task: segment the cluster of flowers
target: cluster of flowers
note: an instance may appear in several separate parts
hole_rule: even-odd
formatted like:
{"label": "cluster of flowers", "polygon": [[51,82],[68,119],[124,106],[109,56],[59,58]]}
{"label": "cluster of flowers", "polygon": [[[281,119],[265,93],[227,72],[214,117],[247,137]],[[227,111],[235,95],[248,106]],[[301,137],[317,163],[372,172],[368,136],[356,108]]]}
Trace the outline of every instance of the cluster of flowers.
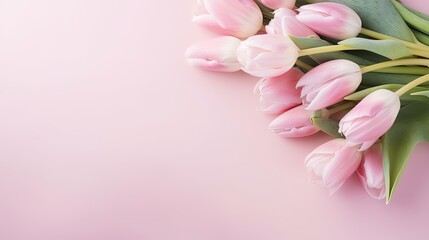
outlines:
{"label": "cluster of flowers", "polygon": [[330,193],[336,192],[353,173],[357,173],[364,187],[371,196],[377,199],[383,199],[386,195],[382,156],[382,147],[379,140],[393,125],[401,107],[400,96],[409,90],[409,86],[396,92],[385,89],[379,89],[368,94],[360,101],[343,101],[346,97],[355,92],[361,84],[363,74],[370,71],[350,60],[340,59],[328,61],[314,67],[298,60],[302,57],[315,55],[327,51],[322,47],[312,51],[299,49],[290,37],[343,40],[355,37],[362,32],[362,23],[360,17],[350,8],[342,4],[327,2],[309,4],[296,8],[294,0],[200,0],[199,5],[199,13],[194,17],[193,21],[223,36],[196,44],[187,50],[186,55],[188,62],[193,66],[212,71],[228,72],[243,71],[251,75],[262,78],[255,87],[255,93],[259,96],[262,111],[278,115],[268,127],[282,137],[306,137],[321,130],[312,121],[313,117],[339,120],[338,131],[342,137],[328,142],[317,148],[306,157],[305,162],[311,181],[328,189]]}

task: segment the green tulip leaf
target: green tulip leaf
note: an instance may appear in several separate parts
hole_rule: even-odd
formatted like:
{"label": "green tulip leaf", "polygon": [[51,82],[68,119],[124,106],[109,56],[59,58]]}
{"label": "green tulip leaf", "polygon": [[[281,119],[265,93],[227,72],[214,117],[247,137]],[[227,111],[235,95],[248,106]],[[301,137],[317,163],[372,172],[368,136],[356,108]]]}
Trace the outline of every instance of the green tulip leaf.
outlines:
{"label": "green tulip leaf", "polygon": [[411,11],[395,0],[391,0],[393,4],[406,22],[413,27],[418,30],[427,34],[429,34],[429,20],[423,18]]}
{"label": "green tulip leaf", "polygon": [[353,9],[360,17],[362,21],[364,27],[405,41],[414,42],[415,38],[410,29],[402,17],[398,12],[395,7],[390,0],[370,0],[366,1],[358,0],[304,0],[299,2],[313,3],[322,2],[335,2],[344,4]]}
{"label": "green tulip leaf", "polygon": [[424,96],[429,98],[429,90],[424,90],[426,91],[422,91],[411,93],[411,95],[416,96]]}
{"label": "green tulip leaf", "polygon": [[342,41],[338,43],[340,45],[352,47],[369,51],[383,56],[388,58],[392,60],[413,56],[412,52],[405,46],[401,42],[394,40],[374,40],[363,38],[349,38],[349,39]]}
{"label": "green tulip leaf", "polygon": [[412,30],[414,34],[417,39],[418,40],[422,43],[429,46],[429,36],[427,35],[426,34],[414,29],[412,29]]}
{"label": "green tulip leaf", "polygon": [[429,103],[414,102],[407,105],[401,109],[397,118],[394,124],[388,132],[383,137],[383,162],[387,197],[386,198],[386,203],[389,203],[396,188],[400,177],[408,161],[410,155],[417,143],[429,141],[429,126],[428,128],[429,120]]}

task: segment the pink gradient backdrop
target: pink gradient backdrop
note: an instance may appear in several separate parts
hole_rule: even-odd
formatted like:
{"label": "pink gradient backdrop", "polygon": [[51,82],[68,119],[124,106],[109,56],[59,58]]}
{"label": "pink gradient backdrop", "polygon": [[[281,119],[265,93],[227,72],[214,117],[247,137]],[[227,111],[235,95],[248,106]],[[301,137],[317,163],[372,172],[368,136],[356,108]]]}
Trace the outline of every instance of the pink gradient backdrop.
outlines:
{"label": "pink gradient backdrop", "polygon": [[[427,239],[429,232],[426,221],[429,217],[429,179],[428,144],[421,144],[414,153],[391,204],[387,206],[368,197],[354,176],[336,195],[330,196],[322,189],[309,183],[303,163],[304,155],[328,138],[321,135],[303,140],[284,140],[268,131],[267,126],[272,118],[256,111],[257,105],[252,89],[257,80],[240,73],[230,75],[201,72],[188,66],[182,56],[186,47],[196,41],[207,38],[212,35],[191,23],[195,0],[150,2],[138,0],[79,0],[69,1],[47,0],[5,0],[0,2],[0,239],[5,240],[120,240],[200,240],[241,239],[245,240],[324,239]],[[416,6],[429,12],[427,1],[410,1]]]}

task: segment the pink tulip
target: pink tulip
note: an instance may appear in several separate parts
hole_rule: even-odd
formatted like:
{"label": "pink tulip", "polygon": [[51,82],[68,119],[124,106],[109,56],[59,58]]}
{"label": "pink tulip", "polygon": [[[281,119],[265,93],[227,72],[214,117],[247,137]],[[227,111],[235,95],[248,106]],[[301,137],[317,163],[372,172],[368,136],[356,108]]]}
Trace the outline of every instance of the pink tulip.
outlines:
{"label": "pink tulip", "polygon": [[242,70],[254,76],[261,77],[273,77],[281,75],[285,73],[293,67],[299,55],[299,50],[293,42],[288,37],[277,35],[271,35],[266,34],[262,35],[253,36],[242,42],[237,52],[238,61],[243,65]]}
{"label": "pink tulip", "polygon": [[303,37],[313,37],[319,39],[318,35],[304,24],[297,20],[295,11],[287,8],[280,8],[274,12],[274,17],[265,28],[268,34],[277,34],[286,36]]}
{"label": "pink tulip", "polygon": [[301,97],[304,105],[306,106],[308,110],[316,110],[324,108],[339,102],[345,97],[356,90],[361,82],[362,78],[362,74],[359,65],[351,61],[340,59],[338,60],[333,60],[319,65],[308,72],[299,80],[297,87],[302,87]]}
{"label": "pink tulip", "polygon": [[270,78],[264,78],[259,81],[256,85],[254,92],[259,95],[261,106],[261,111],[262,111],[274,114],[278,114],[283,112],[293,107],[297,106],[301,104],[300,91],[296,89],[296,85],[298,81],[304,74],[300,70],[293,68],[281,76]]}
{"label": "pink tulip", "polygon": [[360,166],[357,171],[360,180],[368,194],[372,197],[378,200],[385,198],[386,194],[384,176],[383,164],[381,144],[380,143],[374,145],[363,153],[363,160]]}
{"label": "pink tulip", "polygon": [[345,136],[346,140],[349,145],[358,145],[361,151],[366,150],[374,144],[382,135],[388,131],[393,124],[400,110],[400,102],[399,98],[395,93],[385,89],[380,89],[368,95],[360,102],[348,113],[342,118],[339,124],[339,132]]}
{"label": "pink tulip", "polygon": [[344,139],[335,139],[322,145],[317,148],[307,156],[305,162],[312,182],[328,189],[331,194],[338,190],[342,185],[356,170],[359,166],[362,157],[362,153],[358,151],[358,149],[352,146],[347,145]]}
{"label": "pink tulip", "polygon": [[314,112],[306,110],[304,106],[300,105],[284,113],[278,117],[270,124],[269,129],[273,131],[279,135],[283,137],[289,138],[302,137],[309,136],[319,131],[319,129],[312,124],[311,119]]}
{"label": "pink tulip", "polygon": [[299,13],[297,19],[319,34],[328,37],[339,40],[343,40],[348,38],[355,37],[360,33],[362,25],[361,19],[354,10],[342,4],[329,2],[323,2],[312,4],[304,5],[298,9]]}
{"label": "pink tulip", "polygon": [[253,0],[200,0],[199,4],[203,13],[193,17],[193,21],[208,29],[224,35],[229,35],[244,39],[257,33],[261,28],[263,24],[263,19],[262,12]]}
{"label": "pink tulip", "polygon": [[188,48],[185,55],[188,61],[192,66],[200,68],[204,70],[223,72],[233,72],[241,70],[241,65],[237,59],[236,51],[241,42],[240,40],[234,37],[228,36],[223,36],[200,43]]}
{"label": "pink tulip", "polygon": [[295,4],[296,0],[260,0],[260,2],[264,4],[266,6],[272,9],[284,8],[288,8],[291,9],[295,7]]}

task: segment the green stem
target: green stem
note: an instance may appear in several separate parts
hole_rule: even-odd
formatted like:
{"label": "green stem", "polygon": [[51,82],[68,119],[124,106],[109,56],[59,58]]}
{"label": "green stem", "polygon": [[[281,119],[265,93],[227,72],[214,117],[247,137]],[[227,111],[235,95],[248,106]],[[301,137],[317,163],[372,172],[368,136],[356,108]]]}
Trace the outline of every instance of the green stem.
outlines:
{"label": "green stem", "polygon": [[359,49],[352,47],[340,45],[330,45],[332,46],[327,46],[312,48],[300,50],[299,55],[300,57],[305,56],[319,54],[333,52],[351,50],[359,50]]}
{"label": "green stem", "polygon": [[428,74],[419,78],[418,78],[402,87],[398,90],[396,92],[397,95],[400,96],[404,95],[407,92],[411,90],[421,84],[426,83],[424,82],[429,82],[429,74]]}
{"label": "green stem", "polygon": [[420,59],[417,58],[413,59],[406,59],[389,61],[376,64],[368,66],[361,68],[362,74],[381,69],[398,66],[415,65],[420,65],[429,67],[429,59]]}
{"label": "green stem", "polygon": [[406,46],[410,48],[415,49],[426,51],[429,51],[429,47],[421,45],[414,43],[409,42],[399,39],[386,35],[373,31],[368,29],[362,28],[361,30],[361,34],[371,37],[375,39],[384,40],[395,40],[400,42]]}
{"label": "green stem", "polygon": [[420,50],[416,49],[410,49],[411,53],[416,56],[424,57],[425,58],[429,58],[429,51]]}
{"label": "green stem", "polygon": [[424,75],[429,74],[429,68],[425,67],[411,66],[406,66],[404,67],[391,67],[375,70],[371,72],[384,73],[405,74],[420,75]]}

